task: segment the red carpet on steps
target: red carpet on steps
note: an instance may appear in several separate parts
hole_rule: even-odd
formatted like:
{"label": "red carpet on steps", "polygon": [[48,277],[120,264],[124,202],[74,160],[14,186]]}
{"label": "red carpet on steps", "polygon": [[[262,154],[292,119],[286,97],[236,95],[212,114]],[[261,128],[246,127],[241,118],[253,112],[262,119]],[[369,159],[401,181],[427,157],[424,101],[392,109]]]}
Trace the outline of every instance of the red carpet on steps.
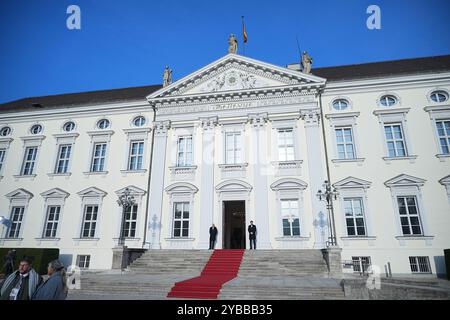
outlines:
{"label": "red carpet on steps", "polygon": [[243,249],[220,249],[214,251],[199,277],[196,277],[176,283],[166,297],[181,298],[195,298],[216,299],[223,284],[233,279],[237,276],[242,259],[244,251]]}

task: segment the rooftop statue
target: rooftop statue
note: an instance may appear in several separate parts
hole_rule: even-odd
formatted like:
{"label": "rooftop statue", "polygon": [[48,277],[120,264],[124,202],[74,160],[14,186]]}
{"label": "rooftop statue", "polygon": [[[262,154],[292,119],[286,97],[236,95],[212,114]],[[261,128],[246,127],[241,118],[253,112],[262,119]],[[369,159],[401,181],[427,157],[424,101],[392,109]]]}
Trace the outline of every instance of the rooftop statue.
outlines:
{"label": "rooftop statue", "polygon": [[172,71],[167,65],[164,70],[163,77],[163,87],[165,87],[171,84],[172,82]]}
{"label": "rooftop statue", "polygon": [[229,37],[228,42],[229,44],[228,53],[237,53],[238,43],[238,42],[234,34],[231,34]]}

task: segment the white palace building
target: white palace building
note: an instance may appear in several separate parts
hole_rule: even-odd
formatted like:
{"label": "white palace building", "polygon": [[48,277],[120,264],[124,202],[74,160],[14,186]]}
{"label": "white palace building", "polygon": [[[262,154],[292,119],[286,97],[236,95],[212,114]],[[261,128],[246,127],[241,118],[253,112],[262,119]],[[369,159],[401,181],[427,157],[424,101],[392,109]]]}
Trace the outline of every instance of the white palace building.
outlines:
{"label": "white palace building", "polygon": [[[297,64],[281,67],[236,54],[230,53],[175,82],[169,84],[28,98],[0,104],[0,215],[12,221],[10,226],[0,225],[0,247],[59,248],[64,263],[92,269],[112,269],[113,252],[123,235],[127,247],[133,249],[209,249],[209,226],[214,223],[219,230],[216,248],[249,248],[247,227],[252,219],[258,228],[257,249],[314,249],[327,247],[334,229],[343,260],[376,265],[383,271],[388,264],[394,274],[445,274],[444,250],[450,246],[450,55],[311,69],[311,73],[303,73]],[[116,202],[126,189],[130,190],[136,202],[125,210]],[[326,179],[331,183],[333,211],[327,207],[326,196],[318,197]]]}

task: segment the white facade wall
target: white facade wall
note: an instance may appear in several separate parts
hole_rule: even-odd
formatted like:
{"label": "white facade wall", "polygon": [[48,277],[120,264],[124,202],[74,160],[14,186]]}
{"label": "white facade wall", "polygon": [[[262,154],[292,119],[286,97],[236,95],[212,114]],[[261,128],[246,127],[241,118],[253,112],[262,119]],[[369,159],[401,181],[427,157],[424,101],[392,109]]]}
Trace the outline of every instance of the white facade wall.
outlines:
{"label": "white facade wall", "polygon": [[[95,106],[85,106],[0,114],[0,127],[7,125],[14,129],[10,136],[0,138],[0,147],[9,144],[0,179],[0,214],[10,216],[11,192],[22,188],[33,195],[27,206],[19,239],[5,239],[6,228],[2,226],[0,245],[7,247],[43,247],[59,248],[65,263],[75,263],[77,255],[91,255],[91,269],[110,269],[112,262],[112,251],[119,237],[122,212],[116,201],[120,190],[131,186],[139,203],[137,238],[127,240],[126,245],[131,248],[164,249],[207,249],[210,223],[215,223],[219,231],[216,248],[221,248],[223,241],[223,200],[245,200],[245,224],[253,220],[258,228],[258,248],[277,249],[324,248],[329,235],[326,205],[315,196],[327,176],[327,171],[322,129],[324,124],[331,182],[340,193],[334,207],[338,246],[342,248],[342,260],[350,260],[354,257],[369,256],[373,265],[378,265],[383,273],[388,262],[394,274],[411,274],[408,256],[429,256],[433,274],[444,273],[443,250],[449,247],[450,203],[449,191],[450,157],[440,155],[433,118],[450,119],[449,103],[432,103],[428,94],[437,89],[450,92],[450,74],[446,73],[326,83],[324,79],[277,67],[247,58],[230,54],[147,97],[147,101]],[[402,237],[396,195],[416,196],[424,232],[422,236]],[[70,168],[71,175],[49,175],[54,169],[58,138],[62,140],[62,124],[69,120],[76,122],[74,143]],[[62,197],[48,200],[64,203],[56,240],[41,240],[45,215],[45,198],[40,194],[55,188],[62,190]],[[25,137],[30,137],[29,129],[36,122],[43,126],[35,177],[17,177],[22,163]],[[363,198],[367,234],[363,237],[348,237],[343,209],[343,198]],[[381,121],[402,121],[409,157],[401,159],[387,159],[386,143]],[[300,237],[283,237],[280,199],[299,199]],[[357,159],[353,161],[338,161],[334,127],[352,125]],[[95,240],[80,240],[83,204],[96,200],[101,205]],[[240,131],[242,136],[242,166],[223,168],[226,131]],[[93,139],[109,138],[106,167],[107,174],[88,174]],[[290,163],[278,164],[277,132],[278,128],[292,128],[294,133],[295,159]],[[190,202],[189,235],[185,237],[173,237],[173,202]],[[134,137],[145,138],[144,171],[126,172],[130,141]],[[177,137],[187,135],[193,136],[193,166],[177,167]],[[228,79],[249,74],[254,76],[252,87],[236,88]],[[398,98],[398,104],[387,108],[377,102],[383,94],[391,94]],[[338,98],[349,100],[350,107],[341,111],[333,109],[332,102]],[[148,185],[152,132],[153,128],[155,137],[150,189]],[[95,129],[95,123],[102,118],[110,119],[111,127],[105,130]],[[144,115],[148,123],[138,129],[132,125],[132,118]],[[209,79],[218,79],[226,82],[224,92],[215,92],[217,83]],[[156,122],[152,123],[152,106],[157,107]],[[324,114],[324,122],[320,118],[320,105]],[[87,190],[84,197],[78,193]]]}
{"label": "white facade wall", "polygon": [[[4,163],[0,185],[0,214],[9,218],[11,202],[5,195],[18,189],[23,189],[32,194],[24,214],[19,240],[5,238],[7,228],[2,225],[0,229],[1,235],[0,246],[12,247],[59,248],[62,260],[67,264],[75,264],[77,255],[91,255],[90,268],[97,269],[111,269],[112,257],[112,249],[119,239],[122,211],[117,202],[118,196],[116,192],[130,185],[143,190],[147,190],[151,134],[149,126],[153,118],[151,108],[141,102],[133,104],[96,106],[65,109],[59,108],[43,112],[37,110],[26,115],[22,112],[4,114],[0,115],[1,126],[7,125],[13,129],[12,134],[7,137],[1,137],[0,141],[12,138]],[[139,114],[146,117],[147,125],[138,129],[145,132],[146,140],[145,147],[144,170],[140,172],[126,172],[128,157],[128,134],[123,130],[136,129],[131,123],[132,119]],[[61,189],[69,195],[61,202],[62,208],[56,239],[42,239],[46,213],[46,203],[42,193],[55,188]],[[69,120],[75,122],[77,128],[72,132],[77,135],[74,141],[69,169],[70,175],[53,175],[57,152],[57,138],[53,135],[62,135],[66,134],[62,129],[63,124]],[[23,159],[24,149],[23,137],[30,137],[29,128],[37,122],[43,126],[43,139],[39,148],[34,177],[20,176],[20,171]],[[103,136],[108,143],[105,174],[88,174],[93,146],[91,136],[100,133],[109,133]],[[83,211],[83,203],[99,203],[99,210],[95,240],[80,239]],[[126,241],[127,247],[142,248],[145,219],[146,195],[136,196],[139,206],[136,239]],[[105,193],[104,197],[96,197],[93,193],[84,198],[77,193],[93,186]],[[111,121],[111,128],[104,130],[96,129],[96,122],[103,117]]]}
{"label": "white facade wall", "polygon": [[[440,119],[449,119],[450,106],[447,102],[435,103],[428,97],[433,90],[450,90],[449,73],[443,74],[401,78],[395,79],[395,84],[384,84],[393,79],[383,79],[369,85],[363,81],[346,88],[338,88],[342,83],[329,84],[329,89],[323,94],[323,107],[327,118],[325,122],[331,173],[331,181],[335,183],[352,176],[372,183],[364,193],[363,188],[355,189],[355,195],[364,197],[366,216],[369,221],[369,238],[348,238],[343,210],[342,197],[335,204],[336,226],[339,245],[343,248],[342,260],[351,260],[353,256],[370,256],[373,265],[379,266],[383,274],[389,261],[393,273],[410,274],[409,256],[428,256],[433,274],[445,274],[445,265],[443,261],[443,249],[449,248],[450,240],[447,229],[450,224],[450,206],[446,188],[438,181],[450,174],[450,159],[447,155],[439,158],[435,155],[442,153],[437,143],[436,126],[430,119],[430,114],[423,109],[428,106],[439,106],[448,111]],[[402,195],[417,195],[424,237],[402,237],[395,193],[384,183],[400,175],[406,175],[426,180],[423,185],[398,188]],[[404,116],[404,131],[407,141],[408,153],[412,158],[384,160],[387,155],[385,137],[375,111],[403,109],[407,111]],[[337,162],[330,159],[337,159],[335,138],[330,114],[350,114],[355,112],[360,114],[355,118],[354,135],[356,142],[357,157],[364,161]],[[341,111],[334,110],[331,105],[334,99],[344,97],[351,103],[351,107]],[[398,104],[387,107],[378,103],[378,99],[385,94],[392,94],[398,98]]]}

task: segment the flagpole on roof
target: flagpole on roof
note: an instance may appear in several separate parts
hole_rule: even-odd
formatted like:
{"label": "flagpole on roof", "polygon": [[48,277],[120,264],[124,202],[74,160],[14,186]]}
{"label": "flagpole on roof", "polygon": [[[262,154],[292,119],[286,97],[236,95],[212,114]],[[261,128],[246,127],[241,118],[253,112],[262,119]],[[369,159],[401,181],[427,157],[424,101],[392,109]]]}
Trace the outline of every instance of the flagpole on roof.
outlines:
{"label": "flagpole on roof", "polygon": [[244,16],[241,16],[242,22],[242,28],[243,44],[243,54],[245,57],[245,44],[247,41],[247,35],[245,27],[244,18]]}

